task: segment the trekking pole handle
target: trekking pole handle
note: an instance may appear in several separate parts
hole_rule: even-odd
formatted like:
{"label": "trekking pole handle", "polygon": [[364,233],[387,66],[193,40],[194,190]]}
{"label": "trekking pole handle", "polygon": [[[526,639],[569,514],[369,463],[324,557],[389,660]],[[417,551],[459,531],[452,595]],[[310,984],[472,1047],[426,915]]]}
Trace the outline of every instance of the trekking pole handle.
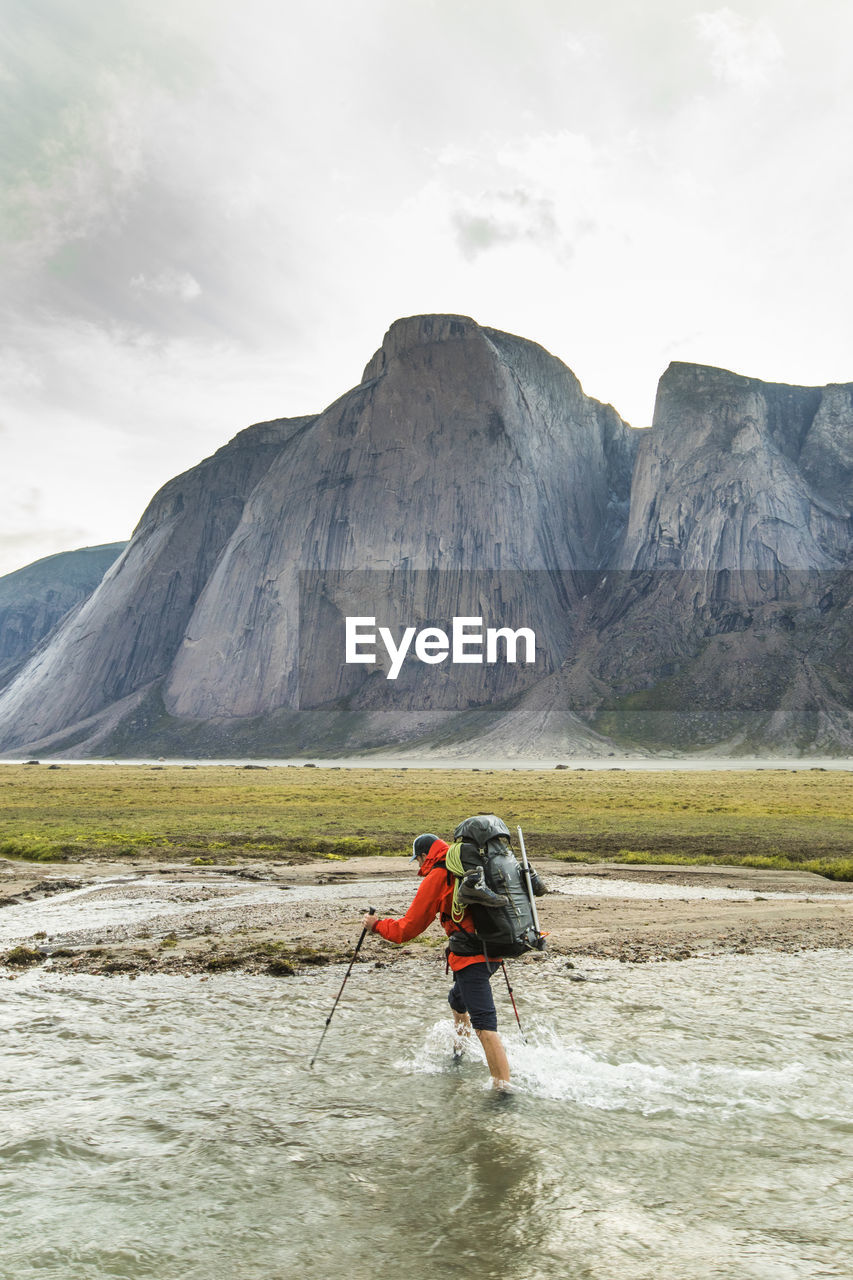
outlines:
{"label": "trekking pole handle", "polygon": [[535,899],[533,892],[531,874],[521,827],[517,825],[517,829],[522,857],[522,864],[527,892],[530,903],[534,924],[537,934],[541,933]]}

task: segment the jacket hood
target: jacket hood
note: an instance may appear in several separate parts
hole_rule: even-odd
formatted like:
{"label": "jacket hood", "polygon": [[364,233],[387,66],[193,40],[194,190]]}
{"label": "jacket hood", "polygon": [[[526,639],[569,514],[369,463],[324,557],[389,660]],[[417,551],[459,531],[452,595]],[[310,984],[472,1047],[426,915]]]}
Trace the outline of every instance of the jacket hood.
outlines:
{"label": "jacket hood", "polygon": [[447,843],[440,839],[438,839],[433,842],[425,859],[422,865],[419,869],[419,876],[426,876],[445,855],[449,847]]}

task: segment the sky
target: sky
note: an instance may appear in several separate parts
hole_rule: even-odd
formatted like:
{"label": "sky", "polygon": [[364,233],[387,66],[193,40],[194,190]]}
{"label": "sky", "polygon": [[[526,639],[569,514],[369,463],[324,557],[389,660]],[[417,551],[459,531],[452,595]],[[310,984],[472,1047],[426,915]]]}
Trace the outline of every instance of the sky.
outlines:
{"label": "sky", "polygon": [[0,0],[0,318],[0,574],[58,551],[127,538],[155,490],[255,421],[319,411],[355,384],[393,319],[426,312],[455,312],[539,342],[573,369],[588,394],[612,404],[635,427],[651,424],[657,380],[672,359],[716,365],[768,380],[811,385],[853,381],[850,290],[853,261],[853,79],[849,70],[853,9],[845,0],[737,0],[732,6],[660,0],[195,0]]}

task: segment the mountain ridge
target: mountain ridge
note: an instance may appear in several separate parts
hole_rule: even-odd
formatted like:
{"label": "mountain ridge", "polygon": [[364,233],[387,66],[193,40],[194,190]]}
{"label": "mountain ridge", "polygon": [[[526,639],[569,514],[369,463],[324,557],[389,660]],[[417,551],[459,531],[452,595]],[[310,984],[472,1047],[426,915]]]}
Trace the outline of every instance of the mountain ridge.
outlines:
{"label": "mountain ridge", "polygon": [[[573,372],[539,345],[458,315],[406,317],[392,324],[357,385],[319,414],[254,425],[155,494],[123,555],[95,592],[0,695],[0,749],[177,754],[312,754],[381,750],[536,755],[705,750],[847,753],[853,745],[850,570],[853,536],[853,383],[809,388],[770,383],[706,366],[673,362],[661,377],[652,428],[634,431],[610,406],[587,397]],[[409,664],[399,681],[340,661],[342,621],[352,611],[381,618],[398,635],[406,624],[474,614],[535,626],[543,654],[532,671]]]}

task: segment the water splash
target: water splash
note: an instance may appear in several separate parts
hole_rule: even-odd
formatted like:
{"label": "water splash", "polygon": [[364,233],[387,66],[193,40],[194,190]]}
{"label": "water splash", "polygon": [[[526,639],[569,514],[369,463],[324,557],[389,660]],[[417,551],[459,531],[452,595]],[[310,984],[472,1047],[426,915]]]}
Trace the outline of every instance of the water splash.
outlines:
{"label": "water splash", "polygon": [[428,1030],[422,1044],[413,1050],[409,1056],[399,1059],[393,1063],[395,1069],[409,1075],[443,1075],[457,1072],[473,1063],[484,1068],[487,1060],[475,1034],[463,1039],[457,1036],[451,1018],[445,1018],[433,1024]]}
{"label": "water splash", "polygon": [[570,1102],[598,1110],[626,1110],[648,1115],[667,1113],[682,1116],[714,1110],[727,1113],[742,1108],[773,1112],[788,1109],[787,1099],[806,1069],[795,1063],[776,1070],[692,1062],[669,1066],[627,1057],[615,1061],[575,1041],[563,1039],[553,1028],[537,1027],[525,1042],[510,1043],[511,1064],[515,1088],[536,1097]]}
{"label": "water splash", "polygon": [[[550,1026],[539,1025],[524,1038],[516,1030],[503,1036],[509,1057],[514,1091],[531,1097],[572,1103],[599,1111],[629,1111],[649,1116],[667,1113],[683,1117],[700,1112],[719,1112],[721,1119],[738,1110],[777,1113],[791,1110],[790,1099],[807,1069],[797,1062],[776,1070],[692,1062],[671,1066],[645,1062],[636,1058],[612,1059],[560,1034]],[[448,1018],[431,1025],[422,1043],[408,1055],[393,1062],[394,1069],[409,1075],[458,1075],[474,1065],[480,1073],[486,1068],[485,1055],[475,1035],[468,1038],[460,1055],[459,1041]]]}

